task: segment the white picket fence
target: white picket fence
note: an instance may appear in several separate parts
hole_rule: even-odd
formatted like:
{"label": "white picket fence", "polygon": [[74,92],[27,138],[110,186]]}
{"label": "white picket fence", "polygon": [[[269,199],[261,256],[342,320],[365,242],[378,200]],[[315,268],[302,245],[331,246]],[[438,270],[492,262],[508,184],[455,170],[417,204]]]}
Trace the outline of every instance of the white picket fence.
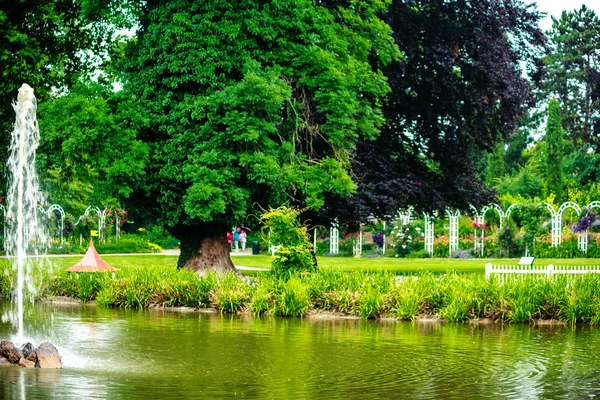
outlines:
{"label": "white picket fence", "polygon": [[528,275],[528,274],[535,275],[545,275],[549,276],[556,275],[566,275],[564,274],[575,275],[593,273],[600,273],[600,265],[586,266],[569,266],[565,265],[557,266],[551,264],[546,266],[511,265],[493,265],[489,262],[485,267],[486,275],[488,277],[492,274],[505,274]]}

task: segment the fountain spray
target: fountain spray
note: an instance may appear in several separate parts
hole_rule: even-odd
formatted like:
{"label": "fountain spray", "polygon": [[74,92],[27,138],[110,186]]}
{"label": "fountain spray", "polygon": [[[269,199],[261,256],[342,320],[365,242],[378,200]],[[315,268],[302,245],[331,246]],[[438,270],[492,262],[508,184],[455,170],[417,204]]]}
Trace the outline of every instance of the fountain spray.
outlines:
{"label": "fountain spray", "polygon": [[46,236],[39,220],[38,209],[44,202],[44,198],[39,189],[39,184],[35,166],[36,150],[38,146],[40,137],[36,114],[37,102],[32,88],[24,83],[18,92],[17,102],[12,104],[16,114],[16,121],[12,132],[7,169],[8,173],[7,202],[7,210],[6,214],[8,227],[5,239],[7,255],[11,258],[14,267],[17,271],[17,283],[14,293],[14,299],[17,303],[18,337],[23,339],[24,296],[34,296],[34,290],[30,274],[34,260],[26,258],[28,254],[38,256],[46,241]]}

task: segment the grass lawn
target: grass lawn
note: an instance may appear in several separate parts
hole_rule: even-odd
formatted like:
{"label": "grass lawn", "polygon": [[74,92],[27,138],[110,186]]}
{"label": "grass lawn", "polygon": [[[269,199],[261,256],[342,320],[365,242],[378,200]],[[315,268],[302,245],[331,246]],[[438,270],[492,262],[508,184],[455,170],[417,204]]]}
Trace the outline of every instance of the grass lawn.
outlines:
{"label": "grass lawn", "polygon": [[[454,271],[462,273],[484,273],[486,263],[490,262],[494,264],[513,265],[517,263],[518,259],[453,259],[443,258],[421,259],[384,258],[322,257],[318,257],[318,265],[323,268],[339,268],[343,270],[358,270],[365,271],[388,270],[403,274],[414,273],[429,271],[436,273],[443,273],[449,271]],[[141,268],[151,266],[166,268],[175,268],[178,256],[168,255],[143,255],[111,256],[107,255],[102,258],[117,269],[125,266]],[[236,266],[269,269],[272,258],[268,255],[233,256],[232,260]],[[578,259],[535,259],[535,265],[600,265],[600,259],[576,258]],[[49,258],[57,270],[68,268],[79,261],[78,257],[58,257]],[[6,258],[1,263],[7,263]]]}
{"label": "grass lawn", "polygon": [[[363,258],[341,257],[317,257],[319,267],[327,268],[340,268],[346,270],[364,270],[368,271],[379,270],[389,270],[401,273],[414,273],[428,271],[442,273],[450,270],[463,273],[485,273],[485,263],[505,265],[516,265],[519,259],[456,259],[442,258],[420,259],[390,258]],[[255,256],[233,256],[232,260],[236,266],[259,268],[269,268],[272,258],[267,255],[259,255]],[[534,265],[600,265],[600,259],[576,258],[578,259],[536,259]]]}

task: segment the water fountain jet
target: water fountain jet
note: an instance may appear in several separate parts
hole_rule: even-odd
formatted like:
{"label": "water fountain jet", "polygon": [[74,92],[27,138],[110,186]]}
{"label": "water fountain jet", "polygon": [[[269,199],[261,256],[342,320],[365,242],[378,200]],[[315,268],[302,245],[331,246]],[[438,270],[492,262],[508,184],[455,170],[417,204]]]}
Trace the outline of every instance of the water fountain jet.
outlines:
{"label": "water fountain jet", "polygon": [[39,188],[39,184],[35,166],[36,152],[40,138],[36,115],[37,103],[33,90],[28,84],[23,84],[18,92],[17,102],[12,104],[16,114],[15,124],[11,136],[10,149],[7,164],[8,177],[7,198],[7,211],[6,215],[8,225],[7,234],[5,238],[7,255],[11,258],[14,267],[17,271],[17,284],[15,289],[14,298],[17,304],[18,338],[23,338],[24,296],[33,294],[30,273],[32,266],[33,260],[27,258],[28,253],[32,255],[39,255],[46,236],[38,218],[38,206],[43,203],[44,198]]}

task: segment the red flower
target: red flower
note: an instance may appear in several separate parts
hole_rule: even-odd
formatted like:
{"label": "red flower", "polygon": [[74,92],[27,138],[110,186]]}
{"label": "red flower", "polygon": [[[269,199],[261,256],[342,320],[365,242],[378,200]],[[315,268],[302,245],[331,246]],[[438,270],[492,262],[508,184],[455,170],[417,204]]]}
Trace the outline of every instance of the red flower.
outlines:
{"label": "red flower", "polygon": [[350,233],[346,234],[345,238],[347,239],[350,238],[350,234],[348,234]]}
{"label": "red flower", "polygon": [[354,233],[354,237],[358,237],[359,235],[357,232],[355,235]]}

